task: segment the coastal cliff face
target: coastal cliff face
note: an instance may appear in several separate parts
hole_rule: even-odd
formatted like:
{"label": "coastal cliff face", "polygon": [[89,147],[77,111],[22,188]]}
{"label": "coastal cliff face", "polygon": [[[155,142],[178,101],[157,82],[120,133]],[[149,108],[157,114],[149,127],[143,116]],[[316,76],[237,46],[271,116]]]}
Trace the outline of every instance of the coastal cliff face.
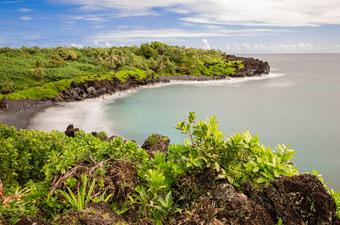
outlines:
{"label": "coastal cliff face", "polygon": [[60,102],[78,101],[83,100],[89,98],[93,98],[101,96],[107,94],[112,94],[121,91],[132,89],[137,87],[155,84],[155,83],[168,82],[172,80],[192,80],[199,81],[216,80],[225,79],[229,77],[247,77],[265,75],[270,72],[270,67],[268,63],[257,59],[251,58],[247,58],[232,56],[226,56],[226,60],[242,60],[244,64],[244,68],[236,73],[232,75],[210,76],[169,76],[165,77],[163,76],[156,78],[152,77],[148,77],[142,80],[138,80],[130,76],[125,82],[123,82],[116,78],[109,80],[87,81],[81,84],[72,83],[71,87],[61,92],[58,97],[55,98],[55,101]]}
{"label": "coastal cliff face", "polygon": [[264,74],[268,74],[270,71],[270,66],[268,62],[264,61],[254,58],[239,57],[231,55],[225,55],[225,59],[228,60],[240,60],[244,62],[244,68],[240,71],[237,73],[233,75],[230,76],[235,77],[239,77],[254,76]]}
{"label": "coastal cliff face", "polygon": [[115,93],[119,91],[123,91],[135,88],[141,86],[150,85],[159,82],[160,79],[148,78],[141,80],[137,80],[131,77],[124,82],[120,81],[119,79],[115,78],[111,80],[87,81],[81,84],[72,83],[70,88],[65,90],[60,93],[58,97],[55,98],[55,101],[59,102],[66,101],[64,102],[74,101],[78,101],[83,100],[89,98],[93,98],[101,96],[107,94],[111,94]]}

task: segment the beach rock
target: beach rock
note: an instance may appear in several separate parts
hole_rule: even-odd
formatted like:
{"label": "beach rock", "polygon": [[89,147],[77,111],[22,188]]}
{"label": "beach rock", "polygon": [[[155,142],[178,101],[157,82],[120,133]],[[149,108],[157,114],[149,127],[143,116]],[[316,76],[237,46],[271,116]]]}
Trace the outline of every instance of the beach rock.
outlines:
{"label": "beach rock", "polygon": [[283,224],[288,225],[327,225],[336,224],[338,220],[335,218],[336,210],[336,206],[334,201],[327,191],[324,186],[316,176],[308,174],[303,174],[298,176],[288,177],[280,177],[273,181],[271,185],[265,187],[260,190],[251,191],[247,193],[248,196],[259,204],[263,205],[266,209],[266,210],[272,214],[272,218],[280,218],[283,220]]}
{"label": "beach rock", "polygon": [[165,136],[158,134],[152,134],[146,139],[142,146],[143,149],[147,150],[150,155],[154,155],[154,153],[158,151],[163,152],[167,152],[170,141],[170,139],[166,136]]}
{"label": "beach rock", "polygon": [[74,128],[74,126],[75,125],[72,124],[68,125],[68,126],[65,132],[65,134],[69,137],[73,137],[74,139],[76,132],[79,132],[79,128]]}
{"label": "beach rock", "polygon": [[66,212],[62,217],[56,221],[55,222],[54,224],[67,225],[101,225],[124,224],[129,224],[122,219],[122,218],[110,209],[110,206],[105,203],[101,202],[103,203],[91,203],[85,210]]}
{"label": "beach rock", "polygon": [[9,108],[9,100],[5,97],[1,99],[0,102],[0,110],[5,110]]}

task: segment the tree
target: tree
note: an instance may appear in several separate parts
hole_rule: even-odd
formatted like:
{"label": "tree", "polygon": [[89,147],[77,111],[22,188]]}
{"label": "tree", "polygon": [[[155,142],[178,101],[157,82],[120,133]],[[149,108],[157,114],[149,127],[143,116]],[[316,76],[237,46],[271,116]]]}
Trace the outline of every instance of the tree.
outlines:
{"label": "tree", "polygon": [[70,60],[74,61],[78,59],[78,54],[76,50],[74,49],[62,48],[58,48],[59,54],[64,60]]}
{"label": "tree", "polygon": [[157,59],[156,65],[153,68],[154,71],[158,73],[159,73],[167,67],[167,66],[170,62],[168,57],[161,56],[160,55]]}
{"label": "tree", "polygon": [[58,54],[55,52],[53,52],[50,56],[50,65],[53,67],[58,67],[63,66],[65,62],[63,58]]}
{"label": "tree", "polygon": [[45,69],[43,64],[42,61],[38,60],[34,63],[34,65],[33,74],[36,79],[41,80],[44,78],[45,74]]}
{"label": "tree", "polygon": [[111,70],[115,68],[115,63],[116,63],[118,59],[117,57],[111,49],[107,54],[106,59],[106,61],[110,70]]}
{"label": "tree", "polygon": [[101,66],[105,63],[104,55],[98,50],[95,52],[95,61],[98,67],[98,71],[99,71]]}
{"label": "tree", "polygon": [[126,62],[125,57],[120,54],[120,55],[115,54],[115,53],[112,49],[107,53],[106,60],[107,64],[109,65],[109,69],[111,70],[116,69],[120,66]]}

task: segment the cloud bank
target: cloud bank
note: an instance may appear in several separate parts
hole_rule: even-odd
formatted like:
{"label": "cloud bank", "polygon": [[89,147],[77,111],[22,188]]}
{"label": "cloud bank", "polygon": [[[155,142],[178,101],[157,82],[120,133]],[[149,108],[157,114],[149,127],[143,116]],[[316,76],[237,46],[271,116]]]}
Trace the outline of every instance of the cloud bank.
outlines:
{"label": "cloud bank", "polygon": [[340,7],[339,0],[224,0],[164,0],[160,1],[150,0],[137,1],[133,0],[63,0],[64,3],[78,5],[81,9],[88,10],[114,9],[125,15],[145,15],[154,14],[157,9],[161,9],[182,14],[181,19],[186,22],[195,23],[222,24],[233,24],[253,26],[287,26],[291,27],[306,26],[317,26],[327,24],[340,24]]}

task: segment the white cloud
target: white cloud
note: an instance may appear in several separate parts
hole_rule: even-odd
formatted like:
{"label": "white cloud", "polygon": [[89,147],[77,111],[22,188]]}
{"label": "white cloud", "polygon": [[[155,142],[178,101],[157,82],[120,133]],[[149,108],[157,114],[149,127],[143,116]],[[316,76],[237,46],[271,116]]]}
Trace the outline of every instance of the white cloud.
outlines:
{"label": "white cloud", "polygon": [[24,21],[28,21],[33,20],[33,18],[28,16],[23,16],[19,18],[21,19],[20,20]]}
{"label": "white cloud", "polygon": [[226,52],[235,53],[299,53],[303,52],[307,53],[322,52],[335,52],[337,46],[322,46],[322,45],[305,42],[300,42],[298,43],[292,43],[288,44],[284,43],[272,44],[268,44],[258,43],[254,44],[242,43],[234,43],[228,44],[222,49],[226,51]]}
{"label": "white cloud", "polygon": [[76,43],[71,43],[70,46],[72,47],[79,48],[83,48],[84,46],[84,45]]}
{"label": "white cloud", "polygon": [[19,8],[18,12],[19,11],[25,13],[32,12],[33,10],[29,8]]}
{"label": "white cloud", "polygon": [[179,38],[204,38],[219,37],[242,36],[250,36],[263,34],[277,32],[290,32],[287,30],[281,29],[216,29],[194,30],[194,31],[179,29],[142,29],[118,30],[94,35],[86,38],[91,41],[103,42],[107,42],[124,40],[128,40],[135,39],[133,40],[150,39],[156,39]]}
{"label": "white cloud", "polygon": [[76,20],[80,20],[92,22],[104,22],[108,20],[104,18],[104,17],[96,15],[83,15],[79,16],[73,16],[67,19]]}
{"label": "white cloud", "polygon": [[211,49],[211,46],[207,39],[202,39],[202,41],[204,44],[203,48],[209,50]]}
{"label": "white cloud", "polygon": [[150,0],[137,1],[133,0],[63,0],[64,3],[77,4],[83,9],[89,10],[112,9],[117,9],[121,13],[127,15],[146,15],[155,13],[155,8],[160,8],[180,13],[183,21],[193,23],[224,24],[256,25],[277,26],[316,26],[326,24],[340,24],[340,7],[339,0],[184,0],[164,0],[160,1]]}

